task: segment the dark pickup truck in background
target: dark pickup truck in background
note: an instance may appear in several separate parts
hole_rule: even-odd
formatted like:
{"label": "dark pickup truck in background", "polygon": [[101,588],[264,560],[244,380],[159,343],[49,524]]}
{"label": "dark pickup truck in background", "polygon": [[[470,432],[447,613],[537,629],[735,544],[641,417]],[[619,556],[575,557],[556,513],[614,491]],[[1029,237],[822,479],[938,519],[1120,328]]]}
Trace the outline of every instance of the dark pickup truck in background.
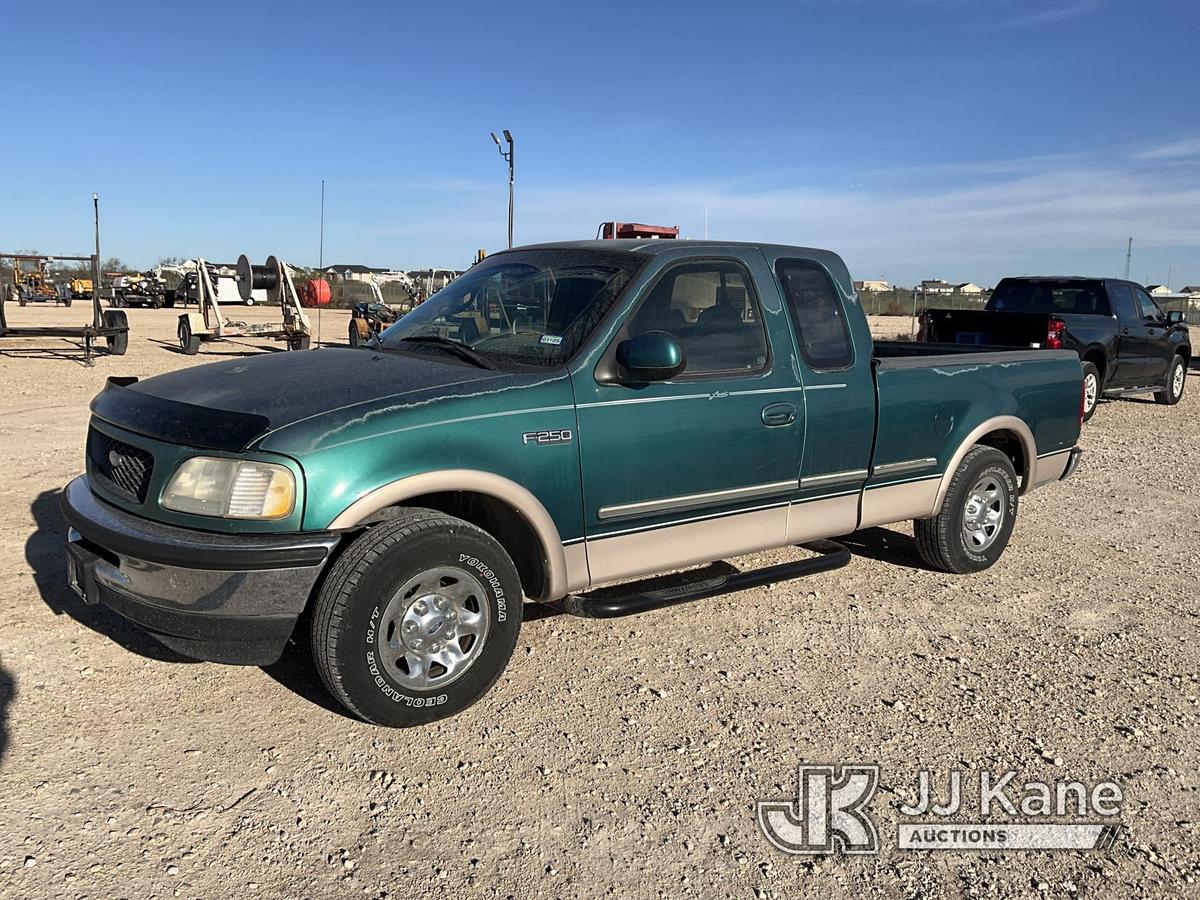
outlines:
{"label": "dark pickup truck in background", "polygon": [[1085,387],[1084,418],[1090,418],[1101,395],[1152,393],[1158,403],[1173,405],[1182,397],[1191,351],[1189,332],[1181,312],[1164,313],[1141,285],[1118,279],[1075,277],[1013,277],[1001,279],[983,310],[927,309],[921,317],[919,339],[926,342],[1075,350],[1082,360]]}

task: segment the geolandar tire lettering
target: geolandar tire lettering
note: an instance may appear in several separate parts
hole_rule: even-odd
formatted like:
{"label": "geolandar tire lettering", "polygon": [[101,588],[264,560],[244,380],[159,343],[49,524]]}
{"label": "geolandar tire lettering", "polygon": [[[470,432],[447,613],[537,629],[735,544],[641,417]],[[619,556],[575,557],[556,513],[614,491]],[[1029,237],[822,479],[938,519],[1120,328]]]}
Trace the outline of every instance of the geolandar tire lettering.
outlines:
{"label": "geolandar tire lettering", "polygon": [[989,568],[1000,558],[1010,539],[1018,509],[1018,489],[1015,471],[1009,457],[992,447],[977,446],[967,453],[953,475],[940,511],[933,518],[914,520],[914,536],[919,554],[924,562],[935,569],[957,574],[976,572]]}
{"label": "geolandar tire lettering", "polygon": [[328,689],[348,710],[368,722],[395,727],[419,725],[458,713],[473,704],[491,688],[506,666],[519,634],[523,600],[519,578],[508,554],[490,535],[467,522],[433,510],[409,509],[361,534],[340,556],[322,586],[313,609],[312,640],[314,659]]}

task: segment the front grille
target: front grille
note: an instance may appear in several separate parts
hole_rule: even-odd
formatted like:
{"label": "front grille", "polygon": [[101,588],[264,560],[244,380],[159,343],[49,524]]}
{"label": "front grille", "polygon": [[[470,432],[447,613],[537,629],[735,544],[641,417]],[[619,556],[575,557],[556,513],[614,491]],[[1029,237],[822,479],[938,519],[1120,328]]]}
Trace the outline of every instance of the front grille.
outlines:
{"label": "front grille", "polygon": [[153,456],[147,451],[127,444],[91,427],[88,434],[87,451],[92,474],[105,486],[126,498],[141,503],[145,500],[153,468]]}

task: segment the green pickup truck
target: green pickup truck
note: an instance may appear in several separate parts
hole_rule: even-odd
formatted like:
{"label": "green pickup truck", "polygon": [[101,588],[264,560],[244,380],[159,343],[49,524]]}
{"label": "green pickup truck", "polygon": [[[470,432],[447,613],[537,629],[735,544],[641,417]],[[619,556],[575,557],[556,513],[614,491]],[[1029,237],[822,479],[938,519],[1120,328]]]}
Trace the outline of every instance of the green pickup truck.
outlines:
{"label": "green pickup truck", "polygon": [[914,519],[917,548],[926,565],[954,573],[977,572],[995,563],[1010,538],[1021,494],[1070,474],[1078,461],[1082,390],[1080,358],[1071,351],[1003,352],[902,342],[874,342],[843,260],[828,251],[762,244],[608,240],[530,246],[492,255],[365,345],[220,362],[145,379],[112,379],[93,402],[85,471],[63,491],[70,582],[87,603],[104,603],[186,656],[228,663],[270,664],[305,620],[315,661],[330,691],[356,716],[386,726],[421,724],[463,710],[494,685],[514,649],[526,599],[591,617],[616,616],[829,568],[848,558],[843,548],[783,566],[664,589],[596,587],[776,547],[809,544],[882,524]]}

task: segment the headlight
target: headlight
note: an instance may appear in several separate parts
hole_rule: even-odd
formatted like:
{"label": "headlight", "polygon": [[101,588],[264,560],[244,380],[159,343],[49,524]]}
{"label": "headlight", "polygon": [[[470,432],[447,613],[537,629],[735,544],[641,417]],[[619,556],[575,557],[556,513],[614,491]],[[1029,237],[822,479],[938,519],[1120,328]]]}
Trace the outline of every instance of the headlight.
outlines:
{"label": "headlight", "polygon": [[290,470],[284,466],[255,461],[207,457],[194,457],[185,461],[174,474],[163,493],[162,505],[171,510],[200,515],[244,519],[279,519],[290,515],[295,501],[295,479]]}

